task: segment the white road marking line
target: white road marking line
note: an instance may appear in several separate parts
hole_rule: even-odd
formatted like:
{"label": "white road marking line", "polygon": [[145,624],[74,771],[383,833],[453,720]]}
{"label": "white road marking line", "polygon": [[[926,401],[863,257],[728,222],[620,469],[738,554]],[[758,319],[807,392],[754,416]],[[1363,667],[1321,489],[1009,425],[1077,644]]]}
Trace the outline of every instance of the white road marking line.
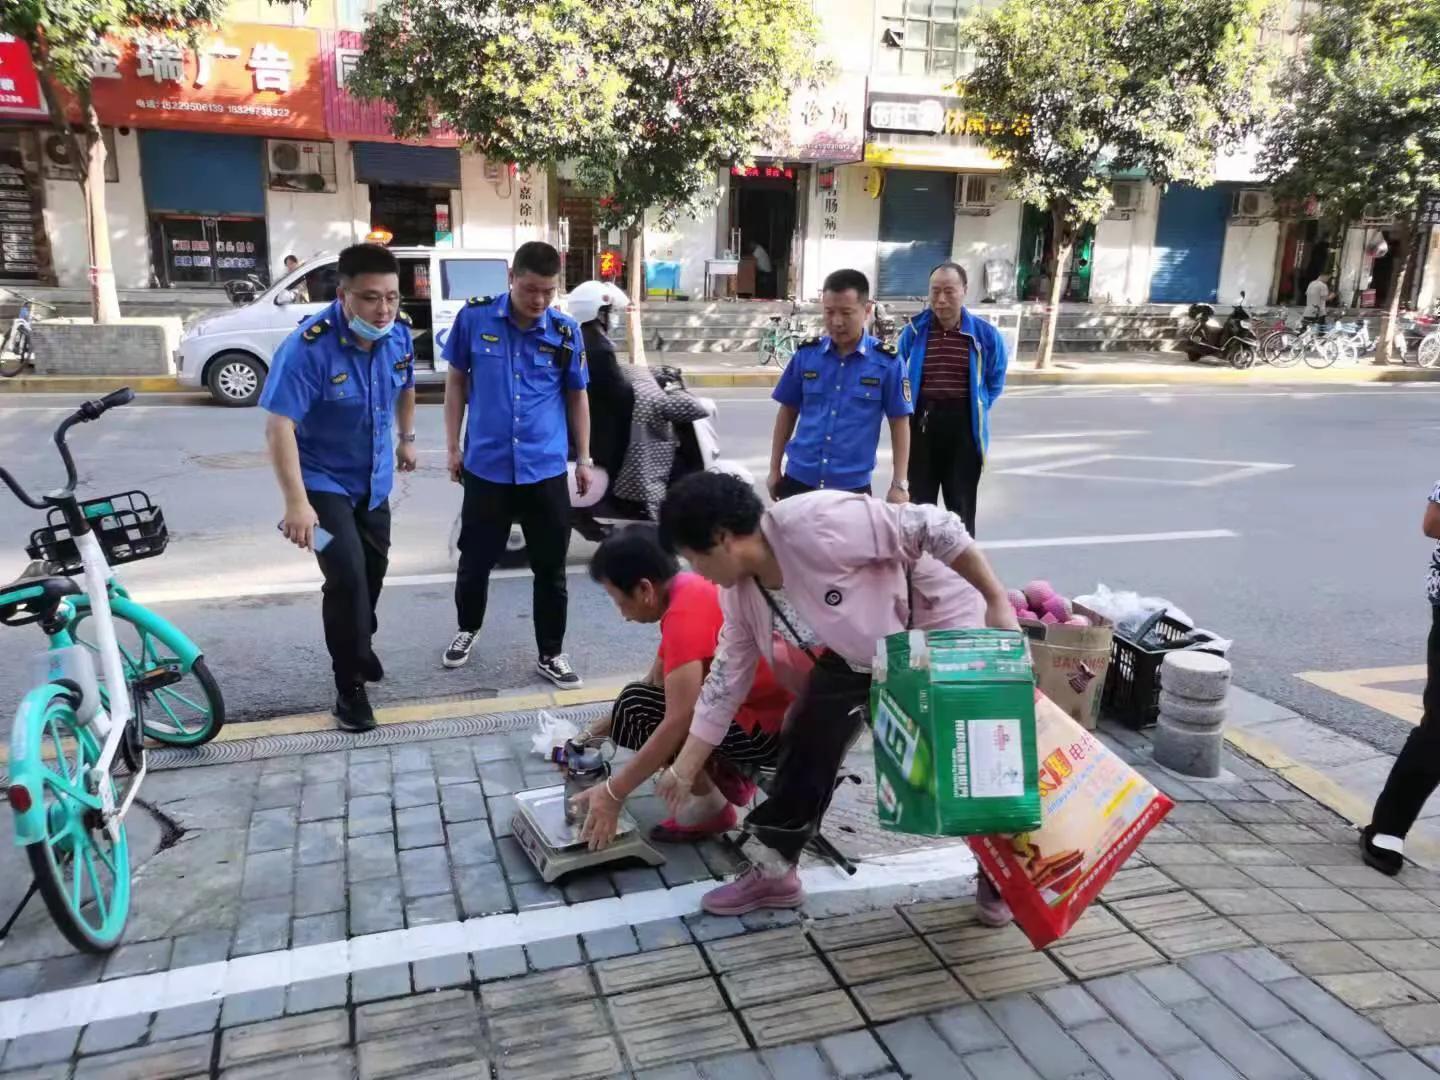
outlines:
{"label": "white road marking line", "polygon": [[[261,583],[243,580],[231,585],[216,587],[212,584],[152,589],[143,586],[136,587],[136,599],[147,605],[213,601],[270,596],[296,595],[318,592],[323,582],[317,578],[280,583]],[[981,547],[986,550],[1094,546],[1237,538],[1239,533],[1226,529],[1194,531],[1084,535],[1055,537],[984,540]],[[455,577],[453,572],[386,577],[385,588],[452,585]],[[532,576],[528,568],[494,570],[491,580],[525,578]],[[587,564],[573,564],[565,568],[568,575],[588,574]]]}
{"label": "white road marking line", "polygon": [[[1006,475],[1013,475],[1189,487],[1209,487],[1234,480],[1293,468],[1293,464],[1137,455],[1095,454],[1064,460],[999,470]],[[1127,461],[1230,467],[1212,475],[1193,479],[1115,474],[1094,471],[1084,467],[1107,462],[1122,462]]]}
{"label": "white road marking line", "polygon": [[[204,1002],[243,992],[283,987],[305,980],[351,974],[379,967],[527,943],[689,915],[699,911],[699,898],[716,884],[710,880],[670,889],[657,889],[579,904],[423,926],[357,937],[344,941],[279,951],[46,993],[0,1003],[0,1041],[131,1015]],[[860,861],[852,878],[831,867],[809,867],[800,873],[810,895],[890,890],[907,894],[902,899],[958,894],[975,872],[974,858],[963,844]]]}

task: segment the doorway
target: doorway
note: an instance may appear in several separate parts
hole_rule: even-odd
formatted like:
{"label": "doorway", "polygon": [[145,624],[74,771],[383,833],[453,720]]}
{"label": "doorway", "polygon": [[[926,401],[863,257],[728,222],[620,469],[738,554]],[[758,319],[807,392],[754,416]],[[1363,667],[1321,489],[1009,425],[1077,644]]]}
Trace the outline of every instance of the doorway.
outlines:
{"label": "doorway", "polygon": [[[1017,268],[1017,293],[1022,300],[1049,302],[1055,255],[1051,213],[1027,203],[1023,210],[1019,264]],[[1061,298],[1063,302],[1088,302],[1090,297],[1096,227],[1089,223],[1079,230],[1074,241]]]}
{"label": "doorway", "polygon": [[792,250],[798,218],[797,169],[781,163],[732,168],[730,180],[729,224],[732,236],[739,230],[741,269],[736,286],[737,294],[757,299],[777,299],[789,293],[794,259]]}
{"label": "doorway", "polygon": [[450,243],[452,224],[451,190],[443,187],[418,187],[371,183],[369,187],[371,228],[392,233],[391,246],[444,246]]}
{"label": "doorway", "polygon": [[269,285],[266,224],[264,218],[244,216],[212,216],[166,214],[153,216],[151,223],[152,258],[162,286],[212,286],[254,275]]}
{"label": "doorway", "polygon": [[1314,219],[1291,223],[1286,229],[1283,244],[1281,269],[1276,294],[1276,303],[1288,306],[1303,305],[1306,287],[1323,272],[1332,272],[1332,286],[1336,280],[1333,274],[1340,247],[1335,244],[1332,225]]}

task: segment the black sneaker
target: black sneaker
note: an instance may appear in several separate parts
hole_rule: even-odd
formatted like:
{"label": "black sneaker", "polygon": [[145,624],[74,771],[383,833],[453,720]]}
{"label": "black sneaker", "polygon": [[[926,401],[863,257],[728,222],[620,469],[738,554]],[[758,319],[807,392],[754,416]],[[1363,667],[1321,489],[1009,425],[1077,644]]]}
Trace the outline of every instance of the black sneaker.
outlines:
{"label": "black sneaker", "polygon": [[377,654],[372,650],[366,659],[362,662],[361,671],[366,682],[375,683],[383,681],[385,675],[383,666]]}
{"label": "black sneaker", "polygon": [[573,669],[566,655],[559,654],[548,658],[542,656],[537,663],[537,669],[540,674],[562,689],[577,689],[583,687],[583,681]]}
{"label": "black sneaker", "polygon": [[1374,869],[1388,876],[1397,876],[1404,866],[1404,854],[1389,849],[1378,847],[1373,843],[1375,832],[1373,825],[1365,827],[1361,834],[1360,842],[1363,860]]}
{"label": "black sneaker", "polygon": [[354,732],[364,732],[375,728],[377,723],[363,683],[346,690],[339,691],[333,712],[341,729]]}
{"label": "black sneaker", "polygon": [[467,663],[476,637],[475,633],[461,630],[457,632],[443,655],[443,665],[448,668],[458,668]]}

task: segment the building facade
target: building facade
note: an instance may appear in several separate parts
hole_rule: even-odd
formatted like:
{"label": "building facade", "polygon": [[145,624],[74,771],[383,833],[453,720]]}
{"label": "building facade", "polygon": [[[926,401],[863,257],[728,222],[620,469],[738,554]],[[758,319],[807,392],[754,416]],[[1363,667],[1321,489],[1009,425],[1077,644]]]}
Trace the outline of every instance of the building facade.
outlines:
{"label": "building facade", "polygon": [[[597,201],[563,169],[531,175],[462,151],[453,132],[437,128],[424,140],[400,143],[390,135],[386,107],[356,100],[344,90],[373,0],[315,0],[306,6],[235,0],[227,26],[192,46],[158,39],[116,43],[95,82],[95,104],[106,130],[106,197],[116,281],[119,288],[214,287],[251,273],[269,281],[289,254],[304,259],[383,231],[399,242],[508,252],[525,239],[546,236],[564,249],[570,287],[631,254],[623,236],[599,229]],[[1000,164],[984,150],[980,136],[990,127],[1019,121],[970,113],[953,86],[972,64],[961,22],[981,0],[832,0],[821,6],[824,51],[836,72],[828,86],[796,96],[781,144],[756,148],[752,163],[716,176],[708,210],[664,228],[652,219],[642,236],[649,286],[666,294],[816,299],[826,274],[843,266],[863,270],[881,299],[923,296],[930,267],[951,258],[967,268],[974,298],[1047,298],[1050,232],[1045,214],[1009,198]],[[1393,222],[1366,222],[1335,237],[1319,219],[1281,223],[1256,172],[1254,146],[1219,161],[1212,187],[1159,189],[1142,175],[1115,176],[1113,211],[1079,237],[1062,293],[1067,301],[1122,305],[1210,302],[1295,303],[1321,268],[1330,269],[1346,306],[1372,301],[1394,271]],[[90,272],[83,202],[66,141],[53,132],[24,43],[0,39],[0,282],[83,287]],[[1440,231],[1420,237],[1422,266],[1406,299],[1428,305],[1440,290]],[[1296,41],[1295,26],[1316,0],[1293,0],[1285,40]]]}

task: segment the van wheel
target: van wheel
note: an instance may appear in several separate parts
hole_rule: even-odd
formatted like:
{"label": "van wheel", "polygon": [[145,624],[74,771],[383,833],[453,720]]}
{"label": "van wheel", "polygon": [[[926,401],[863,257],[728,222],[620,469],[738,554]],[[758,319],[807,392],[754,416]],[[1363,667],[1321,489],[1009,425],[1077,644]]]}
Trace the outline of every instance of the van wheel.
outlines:
{"label": "van wheel", "polygon": [[266,369],[258,360],[248,354],[234,352],[222,354],[214,359],[208,368],[206,380],[207,386],[215,400],[222,405],[229,407],[248,407],[256,404],[266,378]]}

